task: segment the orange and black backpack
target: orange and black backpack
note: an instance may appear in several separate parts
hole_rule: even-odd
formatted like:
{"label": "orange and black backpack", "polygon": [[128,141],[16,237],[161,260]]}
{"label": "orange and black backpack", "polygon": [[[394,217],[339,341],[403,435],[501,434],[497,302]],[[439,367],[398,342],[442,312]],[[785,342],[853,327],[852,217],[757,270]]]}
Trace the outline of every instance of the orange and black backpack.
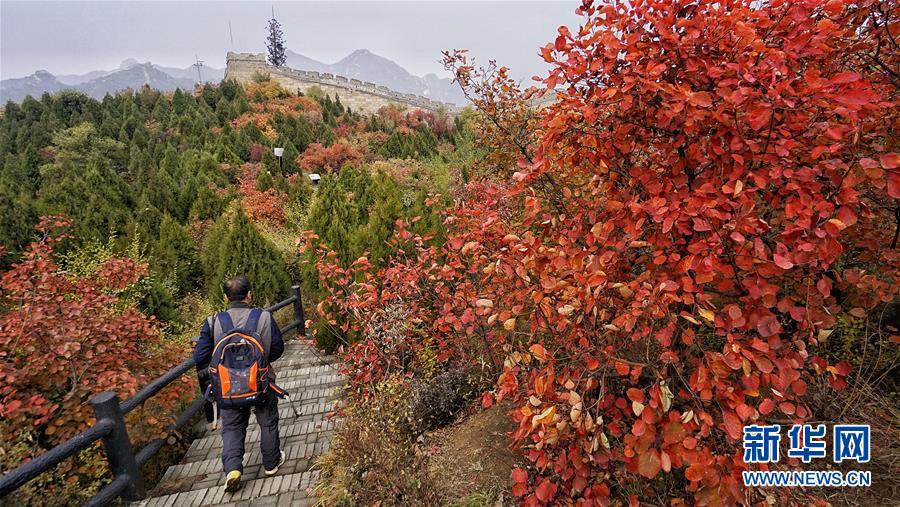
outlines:
{"label": "orange and black backpack", "polygon": [[258,405],[265,399],[265,395],[270,388],[279,396],[283,396],[283,391],[273,384],[266,351],[256,330],[262,310],[255,308],[250,311],[246,324],[240,328],[235,328],[230,315],[226,312],[221,312],[214,317],[219,323],[223,334],[215,344],[209,367],[210,378],[209,395],[222,408],[240,408]]}

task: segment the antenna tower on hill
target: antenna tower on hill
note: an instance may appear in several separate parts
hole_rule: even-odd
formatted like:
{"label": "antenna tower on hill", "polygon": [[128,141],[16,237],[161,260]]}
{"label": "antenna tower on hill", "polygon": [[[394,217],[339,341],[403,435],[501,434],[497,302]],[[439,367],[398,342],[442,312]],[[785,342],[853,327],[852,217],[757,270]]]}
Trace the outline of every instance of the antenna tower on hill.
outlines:
{"label": "antenna tower on hill", "polygon": [[196,62],[194,65],[197,69],[198,75],[198,83],[202,86],[203,81],[202,78],[201,72],[201,68],[203,64],[203,61],[199,60],[199,57],[195,54]]}

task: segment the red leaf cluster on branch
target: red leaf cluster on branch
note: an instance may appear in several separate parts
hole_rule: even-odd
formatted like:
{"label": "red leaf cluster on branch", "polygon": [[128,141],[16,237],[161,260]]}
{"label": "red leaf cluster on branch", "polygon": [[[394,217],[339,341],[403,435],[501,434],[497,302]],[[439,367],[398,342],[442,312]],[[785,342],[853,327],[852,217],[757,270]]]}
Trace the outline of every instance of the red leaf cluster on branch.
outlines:
{"label": "red leaf cluster on branch", "polygon": [[242,165],[241,172],[237,178],[238,192],[241,196],[241,203],[244,210],[252,221],[259,224],[265,223],[277,226],[283,225],[285,220],[284,206],[288,196],[283,192],[275,188],[271,188],[261,191],[256,189],[256,180],[260,170],[267,170],[258,163],[247,163]]}
{"label": "red leaf cluster on branch", "polygon": [[303,171],[310,172],[325,171],[334,172],[338,171],[346,164],[352,164],[365,160],[367,155],[364,149],[354,147],[344,140],[339,140],[329,147],[326,147],[318,143],[314,143],[308,146],[306,150],[297,158],[296,163]]}

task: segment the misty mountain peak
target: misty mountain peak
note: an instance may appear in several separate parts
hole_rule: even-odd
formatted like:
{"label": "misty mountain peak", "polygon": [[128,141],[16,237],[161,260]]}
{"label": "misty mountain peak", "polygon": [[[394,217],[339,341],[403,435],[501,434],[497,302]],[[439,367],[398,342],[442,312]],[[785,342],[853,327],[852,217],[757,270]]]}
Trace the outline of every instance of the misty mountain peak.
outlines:
{"label": "misty mountain peak", "polygon": [[120,70],[126,70],[130,68],[139,64],[137,60],[133,58],[123,60],[120,64],[119,67]]}

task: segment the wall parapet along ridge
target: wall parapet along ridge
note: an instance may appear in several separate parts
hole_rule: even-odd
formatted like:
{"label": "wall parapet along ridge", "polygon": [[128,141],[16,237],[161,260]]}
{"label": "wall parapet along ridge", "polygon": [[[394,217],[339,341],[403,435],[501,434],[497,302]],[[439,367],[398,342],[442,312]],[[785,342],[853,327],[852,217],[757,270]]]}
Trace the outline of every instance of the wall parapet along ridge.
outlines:
{"label": "wall parapet along ridge", "polygon": [[449,114],[457,114],[461,109],[456,105],[433,100],[413,94],[401,93],[380,85],[329,73],[298,70],[283,66],[272,66],[266,62],[264,54],[228,52],[225,79],[232,79],[244,84],[252,82],[256,73],[268,74],[283,87],[290,90],[295,88],[304,93],[317,86],[327,93],[340,96],[342,102],[355,110],[370,114],[377,112],[381,107],[392,104],[416,108],[429,111],[443,111]]}

